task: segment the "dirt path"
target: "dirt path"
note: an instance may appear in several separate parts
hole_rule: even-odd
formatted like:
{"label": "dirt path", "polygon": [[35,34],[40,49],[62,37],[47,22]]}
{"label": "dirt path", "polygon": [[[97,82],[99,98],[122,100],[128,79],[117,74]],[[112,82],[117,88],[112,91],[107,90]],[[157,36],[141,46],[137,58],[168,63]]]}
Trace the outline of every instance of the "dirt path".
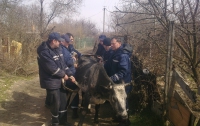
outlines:
{"label": "dirt path", "polygon": [[[45,90],[40,88],[39,82],[39,78],[40,77],[37,76],[33,77],[29,80],[22,80],[14,82],[14,84],[10,87],[11,88],[4,93],[6,93],[7,99],[1,102],[0,109],[0,126],[44,126],[44,123],[46,123],[50,120],[51,116],[49,109],[47,109],[44,105],[45,98],[46,92]],[[101,106],[99,114],[99,121],[101,126],[115,126],[116,124],[117,123],[112,123],[111,119],[112,115],[112,109],[109,103],[105,103],[105,104]],[[86,117],[84,126],[90,126],[94,125],[93,121],[94,113],[89,113]],[[68,111],[68,121],[76,126],[78,123],[78,119],[76,120],[72,120],[71,118],[72,112],[70,108]],[[84,50],[79,50],[84,54],[92,52],[87,50],[93,50],[91,49],[86,49]]]}
{"label": "dirt path", "polygon": [[[45,90],[41,89],[39,85],[39,80],[37,75],[36,77],[34,77],[30,80],[21,80],[14,83],[11,87],[6,93],[6,94],[8,98],[4,101],[1,102],[0,111],[0,126],[40,126],[44,124],[46,122],[50,120],[50,115],[51,115],[49,111],[46,107],[44,107],[45,94]],[[117,125],[112,123],[111,118],[111,113],[112,109],[108,103],[105,103],[105,104],[101,106],[100,113],[100,119],[99,119],[101,126],[106,126]],[[88,114],[85,121],[86,123],[83,125],[88,126],[94,125],[93,120],[93,112],[92,114]],[[68,115],[68,120],[76,126],[78,121],[79,120],[72,120],[71,117],[72,112],[69,108]]]}

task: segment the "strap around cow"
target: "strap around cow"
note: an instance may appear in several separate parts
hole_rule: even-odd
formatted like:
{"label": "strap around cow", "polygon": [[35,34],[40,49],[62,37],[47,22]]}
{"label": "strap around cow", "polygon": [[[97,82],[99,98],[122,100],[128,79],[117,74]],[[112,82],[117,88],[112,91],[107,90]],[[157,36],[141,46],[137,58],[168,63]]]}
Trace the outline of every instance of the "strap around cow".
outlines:
{"label": "strap around cow", "polygon": [[[77,90],[73,90],[65,86],[65,81],[66,80],[62,79],[62,87],[66,90],[70,92],[79,92]],[[77,82],[73,83],[75,84],[79,87]]]}
{"label": "strap around cow", "polygon": [[77,88],[73,91],[75,92],[69,93],[68,93],[67,97],[67,101],[69,98],[69,103],[67,107],[68,110],[68,108],[72,102],[74,98],[80,89],[78,88]]}

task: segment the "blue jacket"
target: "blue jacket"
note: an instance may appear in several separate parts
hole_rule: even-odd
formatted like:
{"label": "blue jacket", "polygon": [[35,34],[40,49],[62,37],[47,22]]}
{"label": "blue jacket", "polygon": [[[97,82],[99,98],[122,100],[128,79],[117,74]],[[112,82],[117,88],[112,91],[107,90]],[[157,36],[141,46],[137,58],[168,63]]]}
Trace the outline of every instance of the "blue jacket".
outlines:
{"label": "blue jacket", "polygon": [[40,84],[41,88],[50,89],[57,89],[61,88],[61,77],[62,79],[65,75],[65,73],[69,76],[73,75],[72,74],[66,66],[64,62],[63,55],[61,49],[62,48],[52,49],[47,42],[42,42],[42,43],[37,49],[37,55],[38,53],[37,61],[38,59],[39,72]]}
{"label": "blue jacket", "polygon": [[64,61],[66,65],[72,73],[74,77],[75,74],[75,70],[76,71],[74,66],[74,62],[71,54],[67,48],[65,46],[61,45],[63,55],[64,59]]}
{"label": "blue jacket", "polygon": [[128,51],[123,50],[123,46],[120,47],[120,48],[114,51],[113,52],[108,61],[106,62],[108,62],[108,66],[106,71],[108,71],[108,76],[114,81],[112,82],[119,84],[117,83],[122,83],[123,80],[126,83],[130,83],[131,81],[131,63],[129,55],[131,53]]}
{"label": "blue jacket", "polygon": [[76,50],[72,44],[69,44],[68,48],[67,48],[72,55],[74,52],[77,53],[79,59],[82,54]]}

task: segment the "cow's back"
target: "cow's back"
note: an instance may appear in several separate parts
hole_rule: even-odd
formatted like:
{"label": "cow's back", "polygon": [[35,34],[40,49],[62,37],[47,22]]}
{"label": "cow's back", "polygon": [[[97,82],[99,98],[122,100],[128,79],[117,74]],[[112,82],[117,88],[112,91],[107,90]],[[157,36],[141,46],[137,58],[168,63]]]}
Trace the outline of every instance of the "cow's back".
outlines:
{"label": "cow's back", "polygon": [[107,74],[106,73],[105,68],[104,70],[103,64],[99,63],[94,57],[86,57],[82,56],[79,60],[78,67],[76,71],[76,79],[80,85],[81,85],[83,89],[81,89],[85,92],[89,90],[92,90],[96,92],[96,91],[100,92],[106,89],[103,88],[108,86],[111,81]]}

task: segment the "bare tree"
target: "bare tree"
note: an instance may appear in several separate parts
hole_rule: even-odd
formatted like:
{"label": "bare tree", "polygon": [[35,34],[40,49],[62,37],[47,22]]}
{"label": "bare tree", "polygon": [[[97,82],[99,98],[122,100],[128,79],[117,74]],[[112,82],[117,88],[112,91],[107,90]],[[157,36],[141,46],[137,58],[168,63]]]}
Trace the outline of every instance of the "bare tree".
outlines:
{"label": "bare tree", "polygon": [[[152,57],[146,57],[146,61],[148,59],[159,59],[160,61],[164,61],[160,59],[165,59],[166,49],[167,34],[169,29],[169,21],[174,19],[176,28],[175,39],[175,44],[176,42],[175,50],[178,50],[174,54],[175,61],[174,62],[176,67],[179,68],[186,73],[191,76],[196,83],[198,88],[200,85],[200,75],[199,70],[200,58],[196,55],[200,54],[199,43],[199,19],[200,15],[199,4],[199,0],[167,0],[158,0],[160,1],[154,0],[133,0],[129,1],[121,0],[124,5],[122,9],[116,7],[115,15],[116,14],[120,13],[121,17],[116,20],[118,20],[117,24],[121,26],[127,30],[130,28],[129,33],[137,42],[146,43],[146,45],[150,45],[151,42],[154,47],[147,46],[144,48],[140,49],[140,53],[147,50],[152,51]],[[145,44],[141,45],[140,43],[140,48],[145,46]]]}
{"label": "bare tree", "polygon": [[71,14],[75,12],[76,12],[78,6],[81,4],[82,0],[53,0],[53,1],[49,3],[49,10],[45,12],[44,9],[44,1],[46,0],[42,0],[38,1],[40,2],[40,21],[39,25],[40,27],[40,32],[41,38],[43,38],[45,33],[47,32],[47,29],[49,25],[54,19],[64,15]]}
{"label": "bare tree", "polygon": [[[0,38],[3,39],[2,44],[0,44],[0,47],[2,51],[1,55],[8,53],[3,47],[7,47],[10,51],[10,44],[12,40],[22,43],[22,52],[20,57],[16,57],[6,58],[1,65],[1,68],[5,69],[11,72],[17,73],[19,69],[21,74],[21,71],[26,71],[26,68],[30,69],[30,63],[34,63],[36,58],[36,54],[35,52],[37,45],[41,42],[41,38],[46,40],[46,36],[55,26],[51,25],[51,27],[49,27],[52,22],[57,20],[55,18],[65,17],[69,14],[75,13],[81,3],[81,0],[53,0],[49,1],[45,0],[40,0],[36,2],[31,5],[24,5],[21,0],[0,0]],[[27,76],[27,71],[25,73]]]}

